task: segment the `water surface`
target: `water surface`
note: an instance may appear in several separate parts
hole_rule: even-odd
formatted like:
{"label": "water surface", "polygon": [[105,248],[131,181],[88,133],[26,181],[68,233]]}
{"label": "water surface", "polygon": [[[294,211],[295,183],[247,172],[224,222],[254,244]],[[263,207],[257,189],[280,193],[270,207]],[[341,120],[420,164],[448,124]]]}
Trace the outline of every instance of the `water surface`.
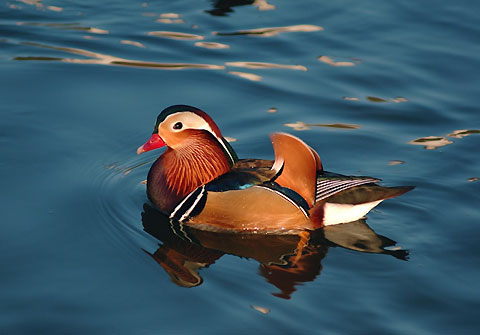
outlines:
{"label": "water surface", "polygon": [[[479,48],[478,5],[476,1],[439,2],[377,1],[294,2],[288,1],[107,2],[83,1],[22,1],[0,3],[0,146],[1,150],[0,307],[0,333],[15,334],[47,333],[149,334],[168,333],[391,333],[477,333],[480,327],[478,281],[480,177]],[[239,245],[198,233],[174,234],[166,225],[152,228],[143,181],[159,151],[137,156],[134,150],[147,139],[157,115],[166,106],[179,103],[195,105],[210,113],[241,157],[274,158],[268,134],[279,130],[299,136],[318,151],[327,170],[353,175],[369,175],[383,179],[383,185],[416,185],[414,192],[384,202],[346,233],[326,232],[316,237],[296,274],[285,270],[292,257],[291,240],[247,240]],[[357,231],[368,234],[373,252],[357,251],[344,237]],[[275,245],[274,254],[252,252],[251,244]],[[389,246],[389,242],[411,253],[408,261]],[[186,272],[171,271],[175,264],[187,264]]]}

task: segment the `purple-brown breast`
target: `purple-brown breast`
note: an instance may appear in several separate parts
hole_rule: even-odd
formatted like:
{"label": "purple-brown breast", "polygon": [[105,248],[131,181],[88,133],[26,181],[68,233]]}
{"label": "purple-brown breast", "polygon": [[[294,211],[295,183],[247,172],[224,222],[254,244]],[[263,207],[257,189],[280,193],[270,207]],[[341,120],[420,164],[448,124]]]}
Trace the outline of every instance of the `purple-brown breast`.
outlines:
{"label": "purple-brown breast", "polygon": [[211,134],[203,130],[199,130],[187,129],[188,134],[182,146],[175,149],[168,148],[157,160],[152,166],[147,177],[147,194],[150,200],[161,210],[169,214],[183,198],[198,187],[207,183],[230,170],[230,163],[219,143]]}

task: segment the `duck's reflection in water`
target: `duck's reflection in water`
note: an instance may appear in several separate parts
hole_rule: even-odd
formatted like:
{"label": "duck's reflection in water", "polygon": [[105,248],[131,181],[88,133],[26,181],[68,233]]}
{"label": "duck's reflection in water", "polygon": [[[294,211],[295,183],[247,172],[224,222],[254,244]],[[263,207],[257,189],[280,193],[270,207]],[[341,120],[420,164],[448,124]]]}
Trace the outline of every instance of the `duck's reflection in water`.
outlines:
{"label": "duck's reflection in water", "polygon": [[152,207],[148,204],[144,204],[144,211],[142,215],[142,222],[145,231],[161,241],[160,247],[153,253],[146,251],[152,258],[162,266],[176,284],[185,287],[192,287],[200,285],[202,281],[199,270],[212,264],[226,253],[242,257],[254,259],[260,263],[260,273],[269,282],[281,291],[273,295],[283,298],[289,299],[297,284],[312,281],[321,273],[322,267],[321,262],[330,247],[340,247],[361,252],[369,253],[386,254],[402,260],[407,260],[408,251],[399,249],[386,249],[394,246],[397,242],[377,234],[362,220],[331,226],[311,232],[308,243],[299,251],[301,235],[293,235],[244,234],[219,232],[212,232],[200,230],[173,222],[169,218]]}

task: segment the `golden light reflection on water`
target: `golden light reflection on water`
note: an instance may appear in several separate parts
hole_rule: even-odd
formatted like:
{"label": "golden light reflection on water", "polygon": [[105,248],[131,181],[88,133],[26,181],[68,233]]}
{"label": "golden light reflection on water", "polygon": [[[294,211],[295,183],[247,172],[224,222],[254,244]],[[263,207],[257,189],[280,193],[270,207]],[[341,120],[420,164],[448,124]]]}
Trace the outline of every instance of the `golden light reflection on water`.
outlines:
{"label": "golden light reflection on water", "polygon": [[204,36],[200,35],[185,33],[180,32],[164,31],[154,31],[146,33],[151,36],[163,37],[178,40],[203,40]]}
{"label": "golden light reflection on water", "polygon": [[298,121],[294,123],[289,123],[283,124],[286,126],[298,131],[310,130],[312,126],[313,127],[325,127],[343,129],[358,129],[361,127],[360,125],[343,123],[320,124],[309,123],[305,123],[302,121]]}
{"label": "golden light reflection on water", "polygon": [[180,14],[176,13],[162,13],[161,15],[160,13],[160,18],[165,18],[176,19],[180,18]]}
{"label": "golden light reflection on water", "polygon": [[457,138],[461,138],[474,134],[479,134],[480,132],[480,130],[456,130],[449,134],[447,134],[447,136]]}
{"label": "golden light reflection on water", "polygon": [[63,8],[55,6],[47,6],[47,8],[48,10],[60,12],[63,11]]}
{"label": "golden light reflection on water", "polygon": [[389,161],[388,165],[391,166],[400,165],[405,163],[405,161],[399,160],[391,160],[393,161]]}
{"label": "golden light reflection on water", "polygon": [[366,99],[367,100],[371,102],[377,102],[382,103],[391,101],[390,102],[400,103],[409,101],[406,98],[400,97],[386,99],[378,97],[371,96],[367,96]]}
{"label": "golden light reflection on water", "polygon": [[44,5],[40,2],[42,1],[36,0],[16,0],[19,2],[30,5],[38,6],[42,6]]}
{"label": "golden light reflection on water", "polygon": [[[86,59],[82,58],[71,58],[55,57],[33,56],[15,57],[14,60],[21,61],[58,61],[67,63],[86,64],[118,65],[122,66],[145,67],[167,69],[180,69],[191,68],[214,69],[218,70],[227,68],[221,65],[186,63],[170,63],[150,62],[135,60],[131,60],[77,48],[63,47],[53,46],[39,43],[23,42],[19,44],[59,51],[88,57]],[[307,71],[307,67],[300,65],[290,65],[261,62],[226,62],[225,66],[253,69],[289,69],[294,70]],[[253,81],[259,81],[263,78],[259,75],[244,72],[232,71],[228,73]],[[141,43],[122,39],[121,43],[133,45],[139,47],[146,47]],[[218,44],[207,43],[208,46],[220,47]]]}
{"label": "golden light reflection on water", "polygon": [[122,40],[121,43],[123,44],[136,46],[141,48],[145,48],[145,45],[141,44],[143,43],[127,40]]}
{"label": "golden light reflection on water", "polygon": [[321,56],[317,58],[317,59],[322,62],[332,66],[339,66],[348,67],[357,65],[353,62],[347,61],[335,61],[329,57],[327,56]]}
{"label": "golden light reflection on water", "polygon": [[253,4],[252,5],[257,7],[259,11],[273,10],[277,7],[276,6],[268,3],[266,0],[255,0]]}
{"label": "golden light reflection on water", "polygon": [[307,130],[311,129],[310,125],[308,125],[301,121],[297,121],[296,123],[288,123],[284,124],[284,125],[293,129],[297,131],[300,131]]}
{"label": "golden light reflection on water", "polygon": [[[421,137],[417,139],[408,142],[408,144],[417,145],[424,145],[424,148],[428,150],[433,150],[439,147],[455,143],[449,140],[444,136],[428,136],[426,137]],[[462,129],[464,130],[455,130],[451,133],[447,134],[446,136],[460,139],[467,136],[474,134],[480,134],[480,130],[468,130]]]}
{"label": "golden light reflection on water", "polygon": [[[408,100],[407,99],[403,97],[399,97],[386,99],[378,97],[370,96],[365,97],[365,98],[367,101],[379,103],[384,103],[388,102],[401,103],[408,102]],[[344,96],[343,99],[349,101],[359,101],[360,99],[361,98],[355,97],[350,97]]]}
{"label": "golden light reflection on water", "polygon": [[307,71],[307,67],[300,65],[290,65],[278,64],[262,62],[228,62],[224,65],[235,67],[239,67],[251,69],[290,69],[294,70]]}
{"label": "golden light reflection on water", "polygon": [[253,305],[250,305],[251,308],[263,314],[267,314],[270,313],[270,309],[265,307]]}
{"label": "golden light reflection on water", "polygon": [[448,140],[446,137],[428,136],[426,137],[422,137],[408,142],[408,144],[417,145],[423,145],[425,149],[429,150],[433,150],[439,147],[445,146],[449,144],[452,144],[453,142]]}
{"label": "golden light reflection on water", "polygon": [[209,49],[226,49],[230,48],[230,46],[226,44],[219,43],[213,42],[195,42],[195,46],[201,47]]}
{"label": "golden light reflection on water", "polygon": [[33,22],[18,22],[15,24],[25,26],[32,26],[49,27],[58,29],[69,30],[75,30],[82,31],[95,34],[109,34],[109,30],[100,29],[100,28],[80,26],[78,23],[53,23]]}
{"label": "golden light reflection on water", "polygon": [[257,82],[262,80],[262,77],[258,75],[251,73],[241,72],[233,71],[229,71],[228,73],[239,77],[253,81],[257,81]]}
{"label": "golden light reflection on water", "polygon": [[396,97],[398,98],[390,98],[390,101],[397,103],[407,102],[408,100],[406,98],[400,97]]}
{"label": "golden light reflection on water", "polygon": [[[138,60],[127,59],[77,48],[55,46],[39,43],[25,42],[20,44],[64,52],[76,55],[80,55],[87,58],[61,57],[37,55],[18,56],[12,59],[20,61],[55,61],[67,63],[86,64],[95,64],[125,66],[167,69],[201,68],[206,69],[224,69],[228,66],[249,69],[286,69],[302,71],[307,71],[306,67],[302,65],[278,64],[266,62],[228,62],[222,65],[202,64],[172,63],[150,62]],[[274,36],[281,33],[292,32],[312,32],[324,30],[321,26],[303,24],[280,27],[270,27],[245,30],[229,33],[212,32],[217,35],[239,35]],[[150,31],[145,33],[150,36],[165,38],[176,40],[197,41],[194,45],[198,47],[210,49],[229,49],[230,45],[222,43],[204,41],[205,35],[171,31]],[[84,26],[76,22],[68,23],[46,22],[18,22],[17,25],[44,27],[65,30],[76,30],[92,34],[100,35],[111,34],[108,30],[95,27]],[[171,12],[161,13],[145,12],[141,15],[152,17],[158,22],[165,23],[180,23],[184,21],[180,14]],[[263,79],[260,75],[248,72],[230,71],[230,74],[252,81],[259,81]],[[258,0],[251,3],[260,10],[272,10],[276,7],[264,0]],[[146,49],[146,44],[124,38],[120,43]],[[41,1],[29,0],[23,0],[19,2],[43,8],[45,7]],[[82,38],[92,40],[96,38],[86,34]],[[60,11],[61,7],[52,6],[51,10]],[[143,2],[140,6],[148,8],[149,3]],[[193,24],[192,28],[199,27]]]}
{"label": "golden light reflection on water", "polygon": [[170,63],[148,62],[135,60],[131,60],[108,55],[97,53],[82,49],[74,48],[52,46],[38,43],[22,43],[20,44],[25,45],[55,50],[78,55],[84,56],[89,58],[69,58],[47,57],[38,56],[28,57],[15,57],[14,60],[21,61],[58,61],[67,63],[86,64],[114,65],[121,66],[141,67],[163,69],[186,69],[190,68],[205,69],[211,69],[218,70],[225,69],[225,66],[220,65],[185,63]]}
{"label": "golden light reflection on water", "polygon": [[388,100],[378,97],[371,96],[367,96],[366,99],[367,100],[371,102],[375,102],[380,103],[388,102]]}
{"label": "golden light reflection on water", "polygon": [[168,24],[175,24],[184,23],[184,20],[180,18],[180,14],[174,13],[163,13],[158,17],[160,18],[155,21],[156,22]]}
{"label": "golden light reflection on water", "polygon": [[[39,0],[18,0],[16,1],[27,5],[35,6],[38,9],[46,9],[52,11],[60,12],[63,11],[63,8],[56,6],[51,5],[47,6],[43,5],[43,3]],[[13,9],[21,9],[20,7],[14,4],[9,3],[8,6]]]}
{"label": "golden light reflection on water", "polygon": [[313,25],[292,25],[294,26],[277,27],[261,28],[246,30],[242,30],[234,32],[227,33],[219,32],[213,32],[213,35],[224,36],[247,35],[269,37],[274,36],[281,33],[290,32],[308,32],[321,31],[325,29],[319,26]]}
{"label": "golden light reflection on water", "polygon": [[335,128],[344,129],[358,129],[362,126],[354,124],[338,123],[333,123],[331,124],[320,124],[316,126]]}
{"label": "golden light reflection on water", "polygon": [[181,19],[176,19],[164,18],[160,18],[155,21],[156,22],[167,24],[178,24],[183,23],[185,22]]}

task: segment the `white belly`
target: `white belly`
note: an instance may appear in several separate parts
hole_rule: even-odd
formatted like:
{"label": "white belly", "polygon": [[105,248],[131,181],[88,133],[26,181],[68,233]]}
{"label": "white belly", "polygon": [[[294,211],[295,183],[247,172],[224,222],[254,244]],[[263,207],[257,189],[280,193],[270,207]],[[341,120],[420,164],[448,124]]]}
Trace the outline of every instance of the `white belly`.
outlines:
{"label": "white belly", "polygon": [[372,209],[379,204],[382,200],[356,205],[347,204],[325,203],[324,208],[324,216],[323,223],[325,226],[338,224],[351,222],[359,219],[363,217]]}

